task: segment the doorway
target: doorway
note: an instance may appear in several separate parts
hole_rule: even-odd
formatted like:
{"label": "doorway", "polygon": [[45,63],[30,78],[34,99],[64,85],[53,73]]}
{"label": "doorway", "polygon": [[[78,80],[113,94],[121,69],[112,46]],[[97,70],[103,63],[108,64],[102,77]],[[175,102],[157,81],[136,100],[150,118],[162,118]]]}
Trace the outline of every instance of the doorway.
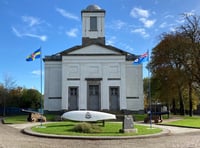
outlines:
{"label": "doorway", "polygon": [[68,102],[68,109],[71,110],[78,110],[78,87],[69,87],[68,94],[69,97]]}
{"label": "doorway", "polygon": [[88,95],[87,104],[87,108],[88,110],[92,110],[99,111],[100,109],[100,91],[101,93],[100,88],[100,81],[88,81],[88,86],[87,95],[88,93],[87,97]]}
{"label": "doorway", "polygon": [[111,86],[109,90],[110,109],[112,111],[119,111],[120,110],[119,101],[119,87],[117,86]]}

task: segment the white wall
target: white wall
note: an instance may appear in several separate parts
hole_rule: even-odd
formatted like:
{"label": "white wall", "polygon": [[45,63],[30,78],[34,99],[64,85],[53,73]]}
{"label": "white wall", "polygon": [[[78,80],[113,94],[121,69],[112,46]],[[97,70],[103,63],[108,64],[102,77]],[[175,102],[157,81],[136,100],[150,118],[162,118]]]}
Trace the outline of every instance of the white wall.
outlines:
{"label": "white wall", "polygon": [[[104,19],[105,13],[99,12],[101,13],[90,13],[86,12],[88,13],[82,13],[82,37],[87,37],[94,38],[101,37],[105,37],[104,32]],[[97,29],[99,30],[95,31],[90,31],[90,16],[96,16],[97,18]]]}
{"label": "white wall", "polygon": [[[86,78],[101,78],[101,109],[109,109],[109,86],[119,86],[120,90],[120,109],[139,110],[144,110],[143,84],[142,69],[142,65],[132,65],[131,61],[127,62],[124,55],[90,56],[78,56],[70,55],[68,56],[63,56],[62,61],[58,62],[46,61],[45,64],[45,91],[44,110],[68,110],[68,86],[75,86],[79,87],[79,97],[78,101],[79,105],[79,109],[87,109],[87,82]],[[100,53],[104,53],[109,54],[109,51],[113,54],[119,54],[119,53],[105,49],[96,45],[92,45],[87,48],[83,48],[79,50],[74,51],[70,54],[79,54],[84,53],[97,54],[97,48],[99,47]],[[53,99],[59,97],[63,99]]]}
{"label": "white wall", "polygon": [[[120,86],[120,108],[125,110],[126,106],[126,88],[125,83],[126,85],[125,65],[124,60],[125,62],[125,56],[65,56],[63,57],[62,66],[62,99],[63,97],[62,104],[62,109],[68,109],[68,103],[67,99],[68,97],[68,93],[67,88],[70,86],[79,86],[79,109],[86,109],[87,107],[87,83],[86,78],[102,78],[101,83],[101,109],[109,109],[109,86]],[[109,80],[109,78],[119,78],[116,80]]]}
{"label": "white wall", "polygon": [[56,111],[61,109],[61,103],[62,97],[61,90],[61,62],[45,62],[45,83],[44,106],[44,110],[47,110]]}
{"label": "white wall", "polygon": [[127,105],[127,109],[131,110],[135,110],[135,111],[139,110],[143,110],[144,108],[144,102],[143,87],[143,83],[142,68],[142,64],[138,65],[133,65],[132,62],[127,62],[126,67],[126,84],[127,88],[126,89]]}

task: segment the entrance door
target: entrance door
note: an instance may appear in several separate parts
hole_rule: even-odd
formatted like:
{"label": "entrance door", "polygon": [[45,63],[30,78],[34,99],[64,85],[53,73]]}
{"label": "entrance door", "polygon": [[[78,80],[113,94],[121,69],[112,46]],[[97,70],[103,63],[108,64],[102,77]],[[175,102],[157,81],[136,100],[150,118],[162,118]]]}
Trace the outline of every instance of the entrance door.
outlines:
{"label": "entrance door", "polygon": [[96,111],[100,110],[100,92],[99,85],[88,85],[88,93],[87,108],[89,110],[96,110]]}
{"label": "entrance door", "polygon": [[115,111],[119,111],[120,110],[119,103],[119,87],[110,87],[109,93],[110,95],[110,110]]}
{"label": "entrance door", "polygon": [[78,110],[78,87],[69,87],[69,92],[68,90],[69,95],[67,96],[69,96],[68,103],[68,109],[71,110]]}

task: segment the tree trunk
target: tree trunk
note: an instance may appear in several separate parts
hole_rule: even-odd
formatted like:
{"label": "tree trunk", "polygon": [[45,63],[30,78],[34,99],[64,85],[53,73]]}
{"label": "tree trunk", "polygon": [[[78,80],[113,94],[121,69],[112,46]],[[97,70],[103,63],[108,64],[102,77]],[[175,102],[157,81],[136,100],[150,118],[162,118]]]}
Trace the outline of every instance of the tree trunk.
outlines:
{"label": "tree trunk", "polygon": [[193,116],[193,109],[192,96],[192,89],[191,82],[189,82],[189,93],[188,91],[189,95],[189,116]]}
{"label": "tree trunk", "polygon": [[176,103],[175,99],[173,99],[172,104],[172,111],[175,116],[177,114],[176,109]]}
{"label": "tree trunk", "polygon": [[184,106],[182,93],[180,89],[179,90],[179,94],[180,108],[180,115],[185,115],[185,111]]}

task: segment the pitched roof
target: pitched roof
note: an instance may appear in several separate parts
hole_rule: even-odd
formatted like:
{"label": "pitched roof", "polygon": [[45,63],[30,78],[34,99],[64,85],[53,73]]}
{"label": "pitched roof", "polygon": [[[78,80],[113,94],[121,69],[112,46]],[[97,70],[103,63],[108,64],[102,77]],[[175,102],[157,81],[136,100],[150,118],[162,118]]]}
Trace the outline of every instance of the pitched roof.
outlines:
{"label": "pitched roof", "polygon": [[[128,61],[132,61],[136,59],[137,57],[137,56],[131,53],[127,52],[115,47],[110,45],[96,44],[91,44],[89,45],[84,45],[86,46],[80,45],[74,46],[70,48],[63,51],[57,53],[50,56],[45,56],[44,61],[60,61],[62,60],[62,56],[96,56],[94,55],[103,56],[107,56],[112,55],[117,56],[122,55],[126,56],[126,60]],[[75,51],[88,46],[92,46],[90,45],[96,45],[107,49],[112,51],[116,52],[116,54],[112,53],[113,54],[69,54],[72,53],[74,51]]]}

